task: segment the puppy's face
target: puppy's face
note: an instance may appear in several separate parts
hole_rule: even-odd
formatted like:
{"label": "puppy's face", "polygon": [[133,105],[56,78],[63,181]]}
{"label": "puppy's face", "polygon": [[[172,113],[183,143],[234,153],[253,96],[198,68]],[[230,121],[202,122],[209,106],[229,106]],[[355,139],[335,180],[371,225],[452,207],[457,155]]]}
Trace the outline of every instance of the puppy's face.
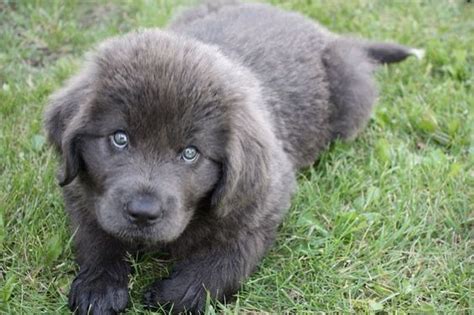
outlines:
{"label": "puppy's face", "polygon": [[158,31],[146,31],[111,40],[102,45],[82,72],[70,81],[65,88],[55,95],[46,114],[46,127],[49,139],[62,154],[64,165],[62,185],[68,185],[73,181],[80,185],[98,223],[108,233],[125,240],[151,242],[171,242],[179,237],[197,211],[212,212],[221,217],[236,209],[243,209],[249,203],[253,204],[263,196],[267,185],[270,145],[273,135],[255,104],[261,101],[255,78],[238,66],[231,63],[214,48]]}
{"label": "puppy's face", "polygon": [[212,122],[200,121],[197,115],[184,116],[177,113],[167,113],[182,118],[172,122],[166,122],[159,118],[168,110],[167,105],[153,104],[141,107],[135,103],[125,107],[129,110],[113,109],[113,105],[104,100],[96,108],[108,114],[97,115],[100,119],[87,121],[89,133],[83,135],[79,141],[82,162],[84,166],[83,177],[84,181],[89,184],[90,193],[95,195],[95,208],[97,220],[104,230],[123,239],[141,240],[154,242],[159,241],[165,242],[174,240],[181,234],[198,208],[207,204],[211,193],[219,178],[220,172],[219,153],[214,151],[222,142],[218,134],[211,135],[201,131],[202,127]]}
{"label": "puppy's face", "polygon": [[[196,211],[209,205],[212,192],[220,178],[228,130],[226,107],[230,105],[224,88],[208,65],[210,61],[202,59],[200,53],[183,43],[160,38],[143,36],[107,43],[93,59],[93,69],[87,79],[90,92],[87,101],[72,120],[63,141],[63,151],[72,150],[70,159],[65,153],[66,169],[66,182],[72,180],[76,169],[82,184],[94,202],[95,214],[98,222],[105,231],[122,239],[155,242],[168,242],[176,239],[184,230]],[[67,165],[73,163],[72,170],[68,172]]]}

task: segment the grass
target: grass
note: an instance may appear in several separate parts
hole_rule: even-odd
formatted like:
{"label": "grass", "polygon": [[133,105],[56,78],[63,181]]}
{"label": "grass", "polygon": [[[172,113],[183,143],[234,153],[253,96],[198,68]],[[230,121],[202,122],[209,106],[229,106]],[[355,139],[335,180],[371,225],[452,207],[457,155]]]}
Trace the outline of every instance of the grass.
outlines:
{"label": "grass", "polygon": [[[346,1],[272,0],[275,5],[299,11],[338,32],[355,33],[368,38],[391,40],[427,49],[425,61],[410,60],[402,64],[381,68],[377,75],[381,91],[378,106],[368,127],[354,143],[336,143],[312,168],[300,174],[299,187],[288,216],[281,227],[277,242],[257,271],[243,286],[235,303],[220,307],[228,314],[247,311],[289,313],[324,311],[329,312],[472,313],[474,309],[473,271],[474,179],[474,107],[474,5],[454,0],[379,1],[363,0]],[[66,305],[69,285],[77,271],[61,195],[54,176],[57,162],[51,149],[45,146],[41,118],[48,95],[79,67],[82,54],[103,38],[138,28],[164,25],[182,1],[150,0],[116,2],[67,1],[1,0],[0,8],[0,312],[9,314],[68,313]],[[146,313],[141,306],[141,291],[156,277],[166,272],[166,264],[157,264],[158,258],[149,256],[142,260],[130,257],[136,272],[131,278],[132,300],[129,313]],[[207,311],[211,314],[218,311],[212,305]]]}

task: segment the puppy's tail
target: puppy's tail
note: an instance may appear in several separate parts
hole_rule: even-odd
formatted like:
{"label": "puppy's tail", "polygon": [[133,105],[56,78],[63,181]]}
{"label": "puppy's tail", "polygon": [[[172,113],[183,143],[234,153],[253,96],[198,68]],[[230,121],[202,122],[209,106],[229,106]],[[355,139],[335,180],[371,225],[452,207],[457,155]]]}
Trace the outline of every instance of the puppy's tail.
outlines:
{"label": "puppy's tail", "polygon": [[402,61],[411,56],[414,56],[419,59],[423,59],[425,52],[423,49],[418,49],[412,48],[397,44],[391,43],[378,43],[370,42],[363,45],[369,57],[377,62],[381,64],[385,64],[394,63]]}

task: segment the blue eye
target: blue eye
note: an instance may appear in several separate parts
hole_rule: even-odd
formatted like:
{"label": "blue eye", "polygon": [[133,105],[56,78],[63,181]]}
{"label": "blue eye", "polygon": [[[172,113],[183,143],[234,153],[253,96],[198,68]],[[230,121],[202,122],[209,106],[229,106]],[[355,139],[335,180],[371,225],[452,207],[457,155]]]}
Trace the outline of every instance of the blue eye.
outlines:
{"label": "blue eye", "polygon": [[196,147],[192,146],[188,146],[181,152],[181,156],[184,161],[189,162],[195,162],[199,156],[199,152],[198,152]]}
{"label": "blue eye", "polygon": [[128,144],[128,138],[127,134],[123,131],[117,131],[112,135],[110,136],[112,144],[119,149],[124,149]]}

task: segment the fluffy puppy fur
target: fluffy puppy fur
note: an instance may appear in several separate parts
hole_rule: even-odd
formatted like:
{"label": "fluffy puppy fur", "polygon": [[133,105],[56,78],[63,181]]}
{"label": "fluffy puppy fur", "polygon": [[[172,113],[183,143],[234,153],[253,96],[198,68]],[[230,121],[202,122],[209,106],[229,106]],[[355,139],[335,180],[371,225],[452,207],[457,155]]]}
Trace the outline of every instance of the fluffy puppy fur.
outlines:
{"label": "fluffy puppy fur", "polygon": [[166,30],[150,29],[107,40],[91,53],[83,68],[52,97],[45,116],[45,124],[50,143],[56,148],[63,160],[59,175],[67,210],[70,216],[80,271],[72,284],[69,299],[70,309],[79,313],[110,314],[123,311],[128,303],[127,285],[130,267],[124,258],[126,253],[144,249],[158,249],[170,252],[177,261],[170,276],[153,283],[145,294],[145,301],[148,306],[167,305],[175,312],[203,310],[207,291],[213,299],[228,300],[255,268],[273,241],[277,228],[290,204],[290,198],[295,189],[295,173],[299,168],[310,166],[318,155],[333,139],[352,139],[368,120],[376,95],[372,74],[376,64],[400,61],[418,51],[395,44],[375,43],[338,36],[299,14],[287,12],[262,4],[214,3],[188,10],[172,22]]}

